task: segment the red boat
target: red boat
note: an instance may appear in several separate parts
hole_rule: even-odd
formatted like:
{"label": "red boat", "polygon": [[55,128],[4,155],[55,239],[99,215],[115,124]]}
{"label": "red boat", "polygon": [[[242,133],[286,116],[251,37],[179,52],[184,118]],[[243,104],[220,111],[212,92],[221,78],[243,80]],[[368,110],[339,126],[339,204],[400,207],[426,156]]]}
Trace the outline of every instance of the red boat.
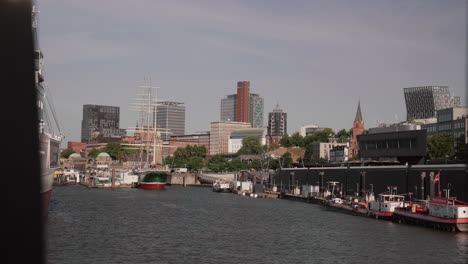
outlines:
{"label": "red boat", "polygon": [[457,200],[453,198],[445,197],[430,197],[429,201],[424,201],[418,205],[415,204],[404,208],[397,208],[394,213],[393,220],[400,223],[414,224],[441,230],[467,232],[468,230],[468,203]]}

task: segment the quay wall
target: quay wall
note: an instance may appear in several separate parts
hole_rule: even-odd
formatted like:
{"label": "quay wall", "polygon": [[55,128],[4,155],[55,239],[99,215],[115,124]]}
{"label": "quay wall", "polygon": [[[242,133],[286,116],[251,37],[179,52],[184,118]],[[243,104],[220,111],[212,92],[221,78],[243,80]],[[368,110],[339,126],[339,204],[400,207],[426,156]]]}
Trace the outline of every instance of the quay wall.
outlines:
{"label": "quay wall", "polygon": [[196,175],[191,173],[184,173],[182,174],[173,174],[169,175],[167,179],[167,183],[174,185],[183,185],[185,179],[185,184],[190,185],[198,184],[197,183]]}
{"label": "quay wall", "polygon": [[445,164],[443,165],[383,166],[329,167],[289,168],[282,169],[270,177],[269,185],[275,185],[283,192],[287,192],[296,186],[309,185],[318,185],[322,189],[326,188],[327,182],[332,181],[339,182],[340,189],[347,194],[353,194],[364,187],[366,190],[370,190],[372,185],[374,194],[377,195],[386,191],[388,186],[397,187],[397,192],[402,194],[411,192],[416,199],[424,199],[431,195],[437,195],[438,189],[438,183],[433,181],[436,175],[440,170],[440,190],[444,196],[443,190],[449,187],[451,196],[468,203],[468,165],[464,164]]}

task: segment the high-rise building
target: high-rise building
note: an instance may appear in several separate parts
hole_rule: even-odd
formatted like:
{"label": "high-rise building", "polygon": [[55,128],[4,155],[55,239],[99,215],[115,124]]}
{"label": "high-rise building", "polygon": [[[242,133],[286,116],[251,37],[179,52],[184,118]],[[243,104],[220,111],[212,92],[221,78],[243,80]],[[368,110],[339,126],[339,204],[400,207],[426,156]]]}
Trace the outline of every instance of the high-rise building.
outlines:
{"label": "high-rise building", "polygon": [[229,141],[231,132],[238,130],[242,130],[247,128],[251,128],[251,124],[246,122],[241,122],[223,121],[225,122],[211,122],[209,154],[212,155],[223,153],[227,153],[229,149],[228,144],[229,146]]}
{"label": "high-rise building", "polygon": [[250,97],[250,82],[248,81],[239,81],[237,84],[237,114],[236,112],[237,120],[235,121],[242,122],[249,122],[249,109],[250,105],[249,101]]}
{"label": "high-rise building", "polygon": [[181,135],[185,135],[185,105],[179,102],[163,101],[158,103],[156,113],[156,120],[158,127],[161,131],[161,139],[165,141],[169,140],[170,136]]}
{"label": "high-rise building", "polygon": [[362,134],[364,131],[364,122],[362,116],[360,105],[360,102],[358,102],[358,106],[354,122],[353,123],[353,127],[352,129],[353,133],[352,138],[350,141],[348,155],[349,159],[350,158],[354,157],[359,154],[359,144],[357,138],[357,136]]}
{"label": "high-rise building", "polygon": [[227,95],[225,98],[221,99],[221,107],[220,120],[223,121],[246,122],[251,123],[252,127],[258,128],[263,127],[263,112],[264,99],[258,94],[254,94],[250,93],[250,81],[239,81],[237,84],[237,93],[235,94]]}
{"label": "high-rise building", "polygon": [[[126,129],[119,129],[120,108],[115,106],[93,105],[83,105],[83,115],[81,131],[81,142],[86,143],[98,137],[102,139],[104,138],[109,139],[115,138],[117,140],[122,137],[126,135]],[[106,141],[112,141],[111,139]]]}
{"label": "high-rise building", "polygon": [[287,113],[282,110],[279,106],[278,103],[273,110],[274,111],[269,113],[268,122],[267,134],[268,138],[268,144],[274,143],[275,142],[277,143],[281,138],[282,137],[287,134]]}
{"label": "high-rise building", "polygon": [[233,94],[231,95],[227,95],[225,99],[224,97],[221,101],[221,121],[236,121],[237,119],[237,115],[236,117],[237,111],[237,94]]}
{"label": "high-rise building", "polygon": [[250,94],[249,116],[249,121],[247,122],[251,123],[253,128],[262,128],[263,126],[264,99],[257,94]]}
{"label": "high-rise building", "polygon": [[448,86],[425,86],[423,87],[418,87],[404,88],[405,101],[406,105],[407,115],[407,120],[416,119],[427,119],[436,117],[436,111],[439,110],[454,107],[460,107],[460,97],[451,95]]}

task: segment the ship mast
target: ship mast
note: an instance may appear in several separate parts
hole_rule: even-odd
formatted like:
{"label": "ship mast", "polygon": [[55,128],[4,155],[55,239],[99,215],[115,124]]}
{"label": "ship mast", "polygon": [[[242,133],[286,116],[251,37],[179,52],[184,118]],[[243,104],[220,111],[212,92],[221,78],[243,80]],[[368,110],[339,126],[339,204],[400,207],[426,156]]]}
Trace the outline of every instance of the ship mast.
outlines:
{"label": "ship mast", "polygon": [[[141,144],[124,144],[129,147],[126,149],[140,149],[140,168],[148,168],[151,166],[157,167],[162,165],[162,157],[160,137],[160,132],[158,128],[157,120],[156,116],[158,103],[157,96],[157,90],[161,87],[152,86],[151,79],[150,77],[148,81],[146,77],[144,79],[144,85],[138,87],[143,88],[143,93],[139,94],[139,98],[134,99],[140,102],[131,104],[133,105],[132,110],[137,110],[140,114],[141,126],[134,129],[135,132],[141,132]],[[143,161],[143,150],[145,150],[146,154]],[[152,152],[152,158],[150,162],[150,155]],[[151,119],[153,114],[153,121]]]}

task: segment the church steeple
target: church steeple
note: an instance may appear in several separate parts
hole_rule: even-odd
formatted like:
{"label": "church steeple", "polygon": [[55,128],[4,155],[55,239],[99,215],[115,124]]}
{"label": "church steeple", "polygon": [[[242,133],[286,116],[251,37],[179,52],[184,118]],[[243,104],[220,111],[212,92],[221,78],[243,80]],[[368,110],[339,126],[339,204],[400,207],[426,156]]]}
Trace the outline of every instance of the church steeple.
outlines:
{"label": "church steeple", "polygon": [[360,102],[359,100],[358,105],[356,116],[354,121],[358,121],[362,122],[363,120],[360,106]]}

